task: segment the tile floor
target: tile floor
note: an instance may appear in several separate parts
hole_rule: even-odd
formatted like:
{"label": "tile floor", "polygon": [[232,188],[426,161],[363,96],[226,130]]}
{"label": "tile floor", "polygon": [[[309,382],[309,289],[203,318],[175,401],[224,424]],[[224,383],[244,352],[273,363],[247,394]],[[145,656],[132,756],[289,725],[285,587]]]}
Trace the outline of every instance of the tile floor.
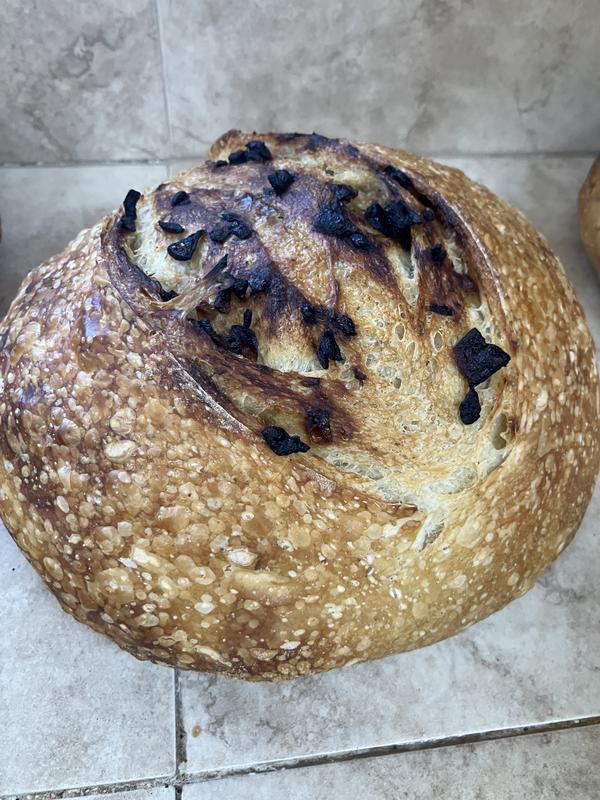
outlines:
{"label": "tile floor", "polygon": [[[137,661],[65,615],[0,527],[0,800],[34,794],[46,797],[108,794],[116,800],[221,798],[337,798],[348,794],[383,798],[443,796],[453,798],[596,798],[600,791],[600,487],[576,539],[527,596],[457,637],[427,649],[287,684],[254,685],[170,670]],[[4,312],[23,274],[118,202],[128,187],[151,185],[186,164],[176,162],[148,165],[0,168],[0,209],[3,237],[0,247],[0,313]],[[521,208],[546,235],[563,260],[585,308],[596,340],[600,342],[600,285],[579,244],[575,218],[575,198],[591,159],[534,156],[469,158],[451,161]],[[286,768],[260,775],[244,774],[277,767]],[[534,735],[511,736],[530,726]]]}
{"label": "tile floor", "polygon": [[522,798],[584,800],[598,797],[598,774],[600,747],[600,726],[574,730],[434,749],[426,749],[378,758],[356,759],[339,763],[279,771],[266,774],[237,776],[183,787],[183,800],[285,800],[345,800],[351,798],[430,800],[434,798],[453,800],[522,800]]}

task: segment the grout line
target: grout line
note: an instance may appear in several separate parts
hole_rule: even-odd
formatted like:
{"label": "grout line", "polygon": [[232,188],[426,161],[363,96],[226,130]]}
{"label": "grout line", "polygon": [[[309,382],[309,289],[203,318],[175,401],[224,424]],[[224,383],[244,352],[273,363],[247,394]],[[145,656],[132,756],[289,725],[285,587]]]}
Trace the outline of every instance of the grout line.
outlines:
{"label": "grout line", "polygon": [[[268,761],[253,764],[186,774],[179,771],[180,763],[176,775],[84,787],[0,796],[0,800],[51,800],[93,795],[109,795],[120,792],[159,787],[174,787],[176,799],[180,800],[183,786],[228,777],[267,773],[283,769],[295,769],[326,765],[424,750],[438,749],[552,732],[557,732],[600,725],[600,714],[594,716],[560,720],[515,727],[487,730],[473,733],[410,741],[398,744],[390,744]],[[177,670],[177,688],[179,689],[179,674]]]}
{"label": "grout line", "polygon": [[[8,162],[0,163],[0,169],[35,168],[48,168],[105,167],[135,165],[148,165],[152,166],[163,165],[168,166],[176,161],[202,159],[198,153],[193,154],[173,155],[166,158],[142,159],[85,160],[68,162]],[[538,151],[492,152],[478,151],[466,152],[435,150],[418,151],[417,155],[432,159],[454,158],[469,159],[479,159],[486,158],[495,159],[558,158],[562,159],[573,158],[594,158],[598,156],[598,151]]]}
{"label": "grout line", "polygon": [[181,687],[181,677],[179,669],[174,669],[174,676],[175,708],[175,734],[176,782],[184,775],[187,762],[187,747],[186,734],[183,717],[183,711]]}
{"label": "grout line", "polygon": [[590,150],[578,151],[515,151],[511,152],[495,151],[491,152],[483,151],[471,151],[467,152],[455,151],[433,150],[423,150],[416,154],[430,159],[443,158],[485,158],[500,159],[504,158],[508,159],[513,158],[517,159],[536,158],[596,158],[599,152]]}
{"label": "grout line", "polygon": [[151,159],[125,159],[103,160],[85,160],[70,162],[10,162],[0,163],[0,169],[19,169],[23,168],[34,169],[58,169],[92,167],[108,167],[131,166],[167,166],[169,159],[165,158],[153,158]]}
{"label": "grout line", "polygon": [[20,793],[16,795],[1,795],[0,800],[53,800],[63,798],[73,798],[94,795],[109,796],[116,793],[157,788],[168,788],[174,785],[173,776],[164,776],[150,779],[141,779],[116,783],[93,785],[80,787],[29,793]]}
{"label": "grout line", "polygon": [[154,7],[158,30],[159,42],[160,66],[163,88],[163,98],[167,127],[167,151],[171,154],[172,142],[172,119],[167,77],[166,61],[164,47],[164,27],[160,7],[160,0],[155,0]]}
{"label": "grout line", "polygon": [[[187,165],[184,169],[190,169],[192,165],[198,165],[203,162],[204,158],[201,154],[197,154],[195,157],[183,158],[175,158],[169,159],[167,163],[168,173],[168,177],[171,178],[177,175],[182,170],[181,163],[186,161]],[[207,152],[210,145],[206,145],[206,150]]]}
{"label": "grout line", "polygon": [[168,177],[172,178],[178,174],[181,170],[176,162],[181,161],[195,161],[196,164],[201,163],[203,159],[200,156],[196,159],[170,159],[168,163]]}
{"label": "grout line", "polygon": [[241,775],[266,773],[283,769],[294,769],[333,764],[424,750],[436,749],[524,736],[586,727],[600,724],[600,714],[590,717],[507,728],[414,741],[398,744],[377,745],[370,747],[276,760],[218,770],[207,770],[185,775],[184,784],[191,784],[209,780]]}

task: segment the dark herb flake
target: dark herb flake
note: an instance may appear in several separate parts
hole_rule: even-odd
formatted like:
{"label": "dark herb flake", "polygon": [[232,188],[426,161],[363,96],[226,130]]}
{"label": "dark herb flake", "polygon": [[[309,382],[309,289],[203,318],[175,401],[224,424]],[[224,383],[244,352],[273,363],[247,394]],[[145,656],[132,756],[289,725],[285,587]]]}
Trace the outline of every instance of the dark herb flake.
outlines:
{"label": "dark herb flake", "polygon": [[204,279],[215,279],[226,269],[228,261],[227,253],[204,275]]}
{"label": "dark herb flake", "polygon": [[137,216],[136,207],[137,203],[141,196],[141,193],[131,188],[127,193],[127,194],[123,202],[124,213],[120,219],[120,226],[131,232],[135,232],[136,228],[135,223]]}
{"label": "dark herb flake", "polygon": [[356,329],[353,321],[348,315],[344,314],[339,314],[334,316],[334,321],[338,328],[344,333],[348,336],[356,336]]}
{"label": "dark herb flake", "polygon": [[218,225],[210,231],[209,236],[212,241],[219,244],[224,243],[231,234],[231,229],[229,225]]}
{"label": "dark herb flake", "polygon": [[194,233],[168,246],[167,251],[171,257],[179,261],[189,261],[192,257],[200,238],[204,232],[203,230],[199,230]]}
{"label": "dark herb flake", "polygon": [[121,227],[131,232],[135,232],[136,229],[135,220],[134,218],[126,215],[121,215],[119,222]]}
{"label": "dark herb flake", "polygon": [[498,346],[487,342],[477,329],[473,328],[454,346],[453,351],[458,368],[468,381],[470,386],[475,386],[486,380],[497,371],[508,364],[510,360],[510,356]]}
{"label": "dark herb flake", "polygon": [[268,161],[272,159],[271,153],[265,143],[260,140],[251,140],[246,144],[247,156],[247,160],[252,161]]}
{"label": "dark herb flake", "polygon": [[414,185],[412,179],[403,171],[391,165],[387,165],[384,169],[384,173],[395,181],[404,188],[409,189],[413,188]]}
{"label": "dark herb flake", "polygon": [[123,206],[124,210],[126,216],[130,216],[136,219],[137,215],[136,209],[137,203],[141,196],[141,193],[131,188],[127,193],[127,194],[123,202]]}
{"label": "dark herb flake", "polygon": [[163,230],[169,233],[180,233],[184,232],[184,227],[180,224],[176,222],[164,220],[159,220],[158,224],[161,228]]}
{"label": "dark herb flake", "polygon": [[267,264],[263,264],[254,268],[254,269],[248,280],[249,284],[250,294],[253,295],[260,293],[265,292],[269,289],[271,282],[271,267]]}
{"label": "dark herb flake", "polygon": [[385,211],[379,203],[372,203],[366,210],[365,217],[368,224],[373,228],[379,232],[384,232],[386,222],[385,215]]}
{"label": "dark herb flake", "polygon": [[325,145],[326,145],[330,142],[329,138],[323,135],[313,132],[309,137],[306,144],[306,149],[313,150]]}
{"label": "dark herb flake", "polygon": [[362,385],[366,379],[366,376],[358,367],[354,366],[353,369],[353,373],[355,377],[361,384]]}
{"label": "dark herb flake", "polygon": [[286,456],[298,452],[306,452],[310,449],[308,445],[301,441],[299,437],[295,435],[291,436],[282,428],[278,426],[270,426],[263,429],[262,434],[263,438],[272,451],[279,456]]}
{"label": "dark herb flake", "polygon": [[167,302],[173,299],[178,296],[178,293],[173,290],[166,290],[161,286],[159,290],[159,297],[163,302]]}
{"label": "dark herb flake", "polygon": [[281,195],[290,187],[294,180],[294,176],[288,171],[283,169],[274,172],[268,175],[267,178],[271,186],[277,195]]}
{"label": "dark herb flake", "polygon": [[232,291],[230,286],[219,291],[216,296],[213,304],[215,309],[220,313],[226,313],[230,310],[231,302],[231,295]]}
{"label": "dark herb flake", "polygon": [[315,230],[323,234],[341,237],[349,236],[356,231],[354,224],[349,220],[340,206],[323,207],[318,213],[315,219],[314,224]]}
{"label": "dark herb flake", "polygon": [[423,218],[418,212],[411,208],[402,200],[398,199],[384,208],[378,203],[371,204],[367,209],[365,215],[366,220],[371,227],[401,244],[404,249],[410,250],[411,244],[410,226],[421,223]]}
{"label": "dark herb flake", "polygon": [[317,320],[317,311],[314,306],[307,302],[303,301],[300,306],[300,311],[302,315],[304,322],[309,325],[314,325]]}
{"label": "dark herb flake", "polygon": [[350,235],[350,241],[354,248],[358,250],[366,250],[370,248],[370,242],[367,236],[361,232],[358,231]]}
{"label": "dark herb flake", "polygon": [[311,408],[306,412],[305,419],[305,427],[308,433],[323,439],[327,441],[331,441],[332,437],[330,422],[330,410],[322,408]]}
{"label": "dark herb flake", "polygon": [[354,188],[346,184],[331,184],[330,188],[333,194],[338,201],[345,203],[357,197],[358,193]]}
{"label": "dark herb flake", "polygon": [[231,153],[228,157],[229,164],[234,165],[245,163],[247,160],[247,154],[245,150],[238,150]]}
{"label": "dark herb flake", "polygon": [[258,356],[258,343],[256,335],[247,325],[232,325],[225,341],[225,345],[227,349],[239,355],[243,355],[246,350],[249,350],[254,356]]}
{"label": "dark herb flake", "polygon": [[481,409],[480,401],[477,393],[473,387],[470,387],[465,397],[460,405],[459,412],[461,421],[466,425],[472,424],[480,417]]}
{"label": "dark herb flake", "polygon": [[422,218],[420,214],[411,208],[403,200],[396,200],[388,205],[385,209],[387,227],[386,231],[391,238],[397,238],[405,229],[422,222]]}
{"label": "dark herb flake", "polygon": [[214,340],[218,340],[218,336],[216,333],[212,324],[209,320],[205,319],[190,319],[189,322],[192,327],[196,330],[207,334]]}
{"label": "dark herb flake", "polygon": [[249,285],[248,281],[242,278],[234,278],[230,288],[239,300],[244,298]]}
{"label": "dark herb flake", "polygon": [[189,203],[190,198],[188,193],[180,189],[171,199],[171,206],[175,207],[182,204]]}
{"label": "dark herb flake", "polygon": [[225,213],[221,215],[222,219],[230,223],[229,227],[232,234],[241,239],[248,239],[253,233],[252,228],[243,220],[231,213]]}
{"label": "dark herb flake", "polygon": [[314,221],[314,229],[321,233],[349,240],[352,246],[358,250],[367,250],[370,246],[369,239],[363,234],[347,215],[346,211],[342,203],[335,197],[329,206],[322,207],[317,214]]}
{"label": "dark herb flake", "polygon": [[323,369],[328,369],[330,360],[339,362],[343,360],[341,352],[334,335],[330,329],[326,329],[322,336],[317,349],[317,357]]}
{"label": "dark herb flake", "polygon": [[437,264],[442,264],[446,257],[446,252],[444,248],[440,243],[437,243],[431,247],[429,253],[432,261]]}
{"label": "dark herb flake", "polygon": [[454,313],[454,309],[446,305],[440,304],[431,303],[429,306],[430,311],[437,314],[445,316],[452,316]]}

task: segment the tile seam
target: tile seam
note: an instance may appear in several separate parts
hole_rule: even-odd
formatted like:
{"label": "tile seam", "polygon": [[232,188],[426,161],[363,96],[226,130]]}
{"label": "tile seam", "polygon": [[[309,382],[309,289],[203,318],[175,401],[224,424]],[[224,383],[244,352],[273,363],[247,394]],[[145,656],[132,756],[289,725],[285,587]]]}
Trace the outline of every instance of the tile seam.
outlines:
{"label": "tile seam", "polygon": [[161,13],[159,0],[154,0],[154,8],[158,32],[159,43],[160,69],[163,87],[163,100],[167,131],[167,153],[170,154],[172,147],[172,133],[171,110],[169,88],[167,77],[166,59],[164,45],[164,27]]}
{"label": "tile seam", "polygon": [[600,725],[600,714],[591,716],[564,719],[527,725],[485,730],[471,733],[366,747],[291,758],[278,759],[235,767],[186,773],[178,771],[175,775],[166,775],[154,778],[144,778],[131,781],[99,784],[73,788],[57,789],[38,792],[0,795],[0,800],[57,800],[61,798],[82,797],[95,794],[106,795],[140,789],[163,787],[173,787],[180,798],[183,786],[231,777],[255,774],[263,774],[282,769],[297,769],[316,766],[329,765],[410,752],[454,747],[546,733],[580,729]]}
{"label": "tile seam", "polygon": [[[62,168],[132,166],[138,165],[159,166],[167,166],[177,161],[198,159],[198,153],[191,154],[171,155],[165,158],[141,159],[83,160],[79,161],[37,162],[6,162],[0,163],[0,169],[37,168]],[[480,159],[488,158],[493,159],[501,159],[554,158],[561,159],[593,158],[598,155],[597,151],[533,151],[495,152],[475,151],[466,152],[438,150],[428,151],[417,151],[420,156],[433,159],[451,158]]]}

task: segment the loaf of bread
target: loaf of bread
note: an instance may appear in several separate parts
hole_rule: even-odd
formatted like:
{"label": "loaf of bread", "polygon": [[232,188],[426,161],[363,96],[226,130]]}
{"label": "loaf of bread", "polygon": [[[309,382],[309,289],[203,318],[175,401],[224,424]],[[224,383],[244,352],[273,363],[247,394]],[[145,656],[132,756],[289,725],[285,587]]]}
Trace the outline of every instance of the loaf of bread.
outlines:
{"label": "loaf of bread", "polygon": [[600,276],[600,157],[598,157],[592,165],[584,183],[581,188],[578,199],[578,209],[581,238],[588,254]]}
{"label": "loaf of bread", "polygon": [[131,189],[121,206],[28,276],[0,328],[0,514],[10,533],[66,611],[142,659],[260,681],[291,678],[430,644],[456,633],[522,595],[573,537],[589,501],[599,466],[599,391],[591,338],[572,288],[545,240],[521,214],[455,169],[391,148],[300,134],[244,134],[233,130],[216,142],[207,161],[143,194]]}

